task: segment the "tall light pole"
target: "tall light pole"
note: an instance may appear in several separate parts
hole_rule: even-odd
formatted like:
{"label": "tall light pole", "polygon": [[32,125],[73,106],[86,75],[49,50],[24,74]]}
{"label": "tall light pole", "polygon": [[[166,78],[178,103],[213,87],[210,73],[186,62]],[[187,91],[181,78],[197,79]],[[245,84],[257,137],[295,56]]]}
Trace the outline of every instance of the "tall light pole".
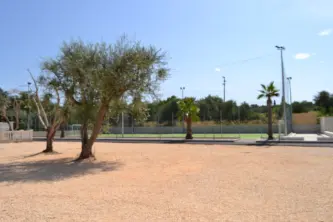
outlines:
{"label": "tall light pole", "polygon": [[240,115],[240,111],[241,105],[239,105],[238,108],[238,115],[239,125],[241,121]]}
{"label": "tall light pole", "polygon": [[221,109],[220,114],[220,119],[222,125],[223,117],[223,113],[222,108],[223,110],[223,105],[225,102],[225,90],[226,80],[225,76],[222,76],[223,82],[222,81],[223,89],[223,100]]}
{"label": "tall light pole", "polygon": [[283,107],[284,125],[284,133],[286,136],[288,132],[287,129],[287,119],[286,110],[285,93],[285,76],[284,69],[283,56],[283,52],[285,49],[285,47],[283,46],[275,46],[280,52],[281,59],[281,63],[282,81],[282,99]]}
{"label": "tall light pole", "polygon": [[31,103],[30,96],[31,96],[30,94],[31,90],[30,88],[31,82],[27,82],[28,86],[28,105],[29,103],[28,107],[28,111],[27,122],[27,128],[29,131],[30,127],[30,117],[31,107]]}
{"label": "tall light pole", "polygon": [[184,96],[184,93],[185,87],[180,87],[182,98],[183,100]]}
{"label": "tall light pole", "polygon": [[225,102],[225,89],[226,81],[225,76],[222,76],[223,80],[223,84],[222,82],[223,88],[223,102]]}
{"label": "tall light pole", "polygon": [[[183,86],[184,87],[180,87],[182,98],[183,100],[184,98],[184,93],[185,87]],[[185,117],[183,114],[182,123],[183,131],[185,131],[185,124],[184,123]]]}
{"label": "tall light pole", "polygon": [[293,131],[292,114],[293,116],[292,101],[292,96],[291,83],[292,77],[287,77],[288,83],[289,83],[290,97],[290,109],[291,117],[290,115],[291,119],[291,131]]}

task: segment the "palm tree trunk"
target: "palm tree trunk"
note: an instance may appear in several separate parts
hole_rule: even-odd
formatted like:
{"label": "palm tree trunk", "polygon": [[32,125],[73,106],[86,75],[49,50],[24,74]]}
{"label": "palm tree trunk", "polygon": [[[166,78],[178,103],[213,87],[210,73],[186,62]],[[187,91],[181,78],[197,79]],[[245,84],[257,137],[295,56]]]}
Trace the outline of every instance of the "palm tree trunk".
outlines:
{"label": "palm tree trunk", "polygon": [[186,118],[186,126],[187,124],[186,131],[186,135],[185,139],[193,139],[192,132],[192,120],[189,116],[189,118]]}
{"label": "palm tree trunk", "polygon": [[273,138],[272,120],[272,102],[270,98],[269,97],[267,101],[268,115],[268,140],[272,140]]}

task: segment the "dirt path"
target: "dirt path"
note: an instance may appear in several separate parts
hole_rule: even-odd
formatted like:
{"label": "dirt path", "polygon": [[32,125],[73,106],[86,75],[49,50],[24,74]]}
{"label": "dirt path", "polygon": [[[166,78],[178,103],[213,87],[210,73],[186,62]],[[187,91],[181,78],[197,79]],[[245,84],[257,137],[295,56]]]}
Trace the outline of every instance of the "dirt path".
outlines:
{"label": "dirt path", "polygon": [[281,221],[333,221],[333,148],[267,147],[225,146],[218,145],[132,144],[99,143],[95,145],[97,160],[93,162],[87,161],[78,164],[70,162],[79,152],[79,143],[55,142],[55,148],[60,154],[30,156],[44,149],[45,143],[32,143],[0,144],[0,221],[148,221]]}

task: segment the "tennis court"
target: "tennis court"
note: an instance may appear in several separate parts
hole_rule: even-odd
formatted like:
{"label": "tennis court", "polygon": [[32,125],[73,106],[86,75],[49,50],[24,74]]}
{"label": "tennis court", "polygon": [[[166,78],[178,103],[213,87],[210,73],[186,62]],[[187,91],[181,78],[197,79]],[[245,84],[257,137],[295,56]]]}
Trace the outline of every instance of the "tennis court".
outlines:
{"label": "tennis court", "polygon": [[[100,134],[99,137],[102,138],[185,138],[185,134]],[[209,138],[213,139],[224,138],[230,138],[249,139],[254,139],[267,138],[267,134],[193,134],[194,139],[195,138]],[[277,137],[279,135],[277,134],[273,136]]]}

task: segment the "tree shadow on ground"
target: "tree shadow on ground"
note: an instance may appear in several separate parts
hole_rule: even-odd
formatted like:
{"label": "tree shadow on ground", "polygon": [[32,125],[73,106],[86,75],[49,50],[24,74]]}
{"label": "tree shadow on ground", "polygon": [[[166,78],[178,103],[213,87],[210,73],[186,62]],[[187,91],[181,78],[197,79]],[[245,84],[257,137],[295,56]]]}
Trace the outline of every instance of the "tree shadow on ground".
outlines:
{"label": "tree shadow on ground", "polygon": [[62,154],[56,151],[51,152],[47,153],[46,153],[42,151],[43,152],[40,152],[24,156],[23,158],[27,158],[34,157],[40,155],[53,155]]}
{"label": "tree shadow on ground", "polygon": [[247,144],[247,146],[251,146],[262,147],[269,148],[275,145],[278,145],[278,142],[273,140],[262,140],[264,141],[257,142],[253,144]]}
{"label": "tree shadow on ground", "polygon": [[97,174],[101,172],[109,171],[113,171],[119,169],[123,164],[120,162],[111,162],[103,161],[105,162],[87,160],[79,162],[75,162],[70,158],[63,158],[59,159],[22,162],[16,162],[4,164],[0,164],[0,183],[5,182],[27,182],[58,181],[81,176],[89,174]]}

